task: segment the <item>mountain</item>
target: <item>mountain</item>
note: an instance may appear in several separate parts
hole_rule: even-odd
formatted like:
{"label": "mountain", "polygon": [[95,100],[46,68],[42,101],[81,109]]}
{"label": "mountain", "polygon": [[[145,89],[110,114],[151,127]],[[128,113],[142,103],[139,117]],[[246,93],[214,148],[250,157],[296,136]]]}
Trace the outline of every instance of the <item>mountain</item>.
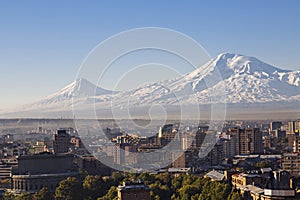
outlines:
{"label": "mountain", "polygon": [[57,92],[48,96],[45,98],[31,104],[22,106],[21,110],[29,111],[34,110],[41,110],[54,109],[58,110],[65,109],[70,109],[75,102],[86,103],[94,103],[94,101],[96,96],[98,100],[102,98],[103,101],[107,101],[110,100],[110,97],[113,92],[102,88],[95,85],[89,81],[83,78],[78,78],[73,82]]}
{"label": "mountain", "polygon": [[275,104],[277,110],[295,109],[299,107],[300,88],[300,71],[283,70],[263,62],[256,58],[233,53],[224,53],[219,55],[204,65],[183,76],[170,80],[148,84],[130,91],[116,92],[106,90],[95,85],[84,79],[78,79],[69,85],[54,94],[32,104],[23,106],[18,112],[23,111],[29,113],[34,111],[37,113],[61,113],[65,111],[71,112],[72,108],[78,112],[87,112],[94,109],[105,115],[105,109],[110,115],[113,109],[125,110],[130,107],[142,112],[138,108],[148,107],[155,105],[160,105],[170,107],[175,107],[179,105],[189,106],[194,105],[205,105],[213,103],[223,103],[228,105],[228,115],[231,108],[232,113],[244,110],[245,113],[254,112],[255,108],[259,112],[266,112],[274,109]]}
{"label": "mountain", "polygon": [[120,93],[118,99],[126,99],[130,96],[133,105],[162,104],[172,105],[180,103],[183,104],[192,104],[196,103],[205,104],[214,102],[239,103],[257,103],[276,102],[298,100],[300,96],[300,71],[283,70],[272,66],[261,61],[255,58],[231,53],[225,53],[218,56],[209,62],[186,75],[173,80],[150,84],[125,93]]}

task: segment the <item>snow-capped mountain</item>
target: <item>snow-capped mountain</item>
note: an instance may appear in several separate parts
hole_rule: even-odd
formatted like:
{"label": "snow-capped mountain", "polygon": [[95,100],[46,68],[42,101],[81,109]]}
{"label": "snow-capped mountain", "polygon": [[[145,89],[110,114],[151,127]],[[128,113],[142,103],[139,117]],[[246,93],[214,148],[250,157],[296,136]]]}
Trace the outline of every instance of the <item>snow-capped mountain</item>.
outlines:
{"label": "snow-capped mountain", "polygon": [[23,110],[32,110],[39,109],[46,110],[50,108],[59,110],[62,109],[69,109],[74,104],[78,102],[83,103],[94,103],[95,99],[99,100],[102,99],[102,101],[107,101],[111,99],[110,97],[113,92],[102,88],[95,85],[89,81],[83,78],[78,78],[73,82],[57,92],[48,96],[45,98],[31,104],[22,106]]}
{"label": "snow-capped mountain", "polygon": [[300,94],[300,71],[292,71],[279,69],[263,62],[253,57],[249,57],[231,53],[225,53],[218,56],[214,59],[190,73],[182,77],[172,80],[147,85],[125,93],[120,93],[116,100],[121,99],[130,99],[133,105],[156,104],[185,104],[218,102],[223,101],[227,103],[260,103],[286,101],[297,100]]}
{"label": "snow-capped mountain", "polygon": [[72,107],[76,109],[111,109],[111,106],[120,108],[127,107],[138,107],[156,105],[165,105],[169,106],[180,105],[188,105],[218,103],[226,103],[237,107],[242,104],[272,104],[276,103],[286,104],[286,102],[299,102],[300,92],[300,71],[283,70],[265,63],[255,58],[232,53],[224,53],[219,55],[204,65],[181,77],[170,80],[148,84],[130,91],[116,92],[109,91],[96,86],[85,79],[78,79],[58,92],[30,105],[23,106],[23,110],[28,111],[37,110],[45,112],[49,109],[58,111],[67,110]]}

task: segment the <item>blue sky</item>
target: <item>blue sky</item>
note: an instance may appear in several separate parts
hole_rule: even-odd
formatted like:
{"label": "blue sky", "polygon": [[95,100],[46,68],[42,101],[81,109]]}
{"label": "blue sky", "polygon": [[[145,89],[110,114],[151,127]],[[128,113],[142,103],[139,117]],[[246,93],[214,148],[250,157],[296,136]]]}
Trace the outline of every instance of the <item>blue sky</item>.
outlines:
{"label": "blue sky", "polygon": [[258,1],[140,1],[73,1],[69,0],[37,1],[0,1],[0,62],[1,70],[0,89],[2,93],[0,101],[0,109],[31,102],[41,98],[56,91],[74,80],[77,71],[81,63],[91,50],[100,42],[109,37],[122,31],[134,28],[151,26],[169,28],[184,33],[193,38],[203,46],[208,52],[213,57],[223,52],[234,52],[256,57],[268,63],[287,69],[300,69],[300,62],[299,58],[300,52],[300,1],[295,0],[281,1],[272,0]]}

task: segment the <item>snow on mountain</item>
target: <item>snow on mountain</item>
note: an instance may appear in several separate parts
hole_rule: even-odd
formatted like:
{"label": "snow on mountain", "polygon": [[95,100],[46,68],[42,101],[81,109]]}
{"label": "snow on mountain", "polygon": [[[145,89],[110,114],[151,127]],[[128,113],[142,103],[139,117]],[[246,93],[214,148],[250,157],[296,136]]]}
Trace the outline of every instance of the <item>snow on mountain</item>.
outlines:
{"label": "snow on mountain", "polygon": [[[283,70],[265,63],[255,58],[231,53],[225,53],[219,55],[214,59],[190,73],[177,79],[150,84],[125,93],[120,93],[116,100],[120,104],[119,99],[129,99],[132,105],[163,104],[169,105],[180,104],[210,103],[216,101],[220,102],[222,98],[228,103],[257,103],[286,101],[295,100],[300,93],[299,83],[300,79],[300,71]],[[225,87],[223,91],[219,89],[220,93],[213,92],[214,97],[209,95],[215,90]],[[226,100],[224,97],[226,94]]]}
{"label": "snow on mountain", "polygon": [[57,109],[64,108],[69,108],[73,105],[78,103],[85,104],[94,103],[96,98],[98,102],[101,101],[106,101],[110,100],[110,97],[113,92],[99,87],[95,85],[87,80],[83,78],[79,78],[73,82],[57,92],[42,99],[32,104],[28,105],[24,105],[23,108],[27,110],[34,109],[42,109],[53,108]]}
{"label": "snow on mountain", "polygon": [[[95,106],[104,109],[111,109],[110,106],[122,108],[125,106],[137,106],[166,105],[181,105],[204,104],[219,102],[224,102],[237,105],[241,103],[261,103],[284,102],[299,101],[300,93],[300,71],[283,70],[265,63],[255,58],[232,53],[223,53],[190,73],[180,77],[170,80],[148,84],[130,91],[118,92],[114,93],[96,86],[85,79],[78,79],[69,85],[57,92],[33,104],[22,107],[26,110],[39,109],[45,110],[50,109],[62,110],[74,106],[79,109],[83,106]],[[210,96],[213,92],[214,96]]]}

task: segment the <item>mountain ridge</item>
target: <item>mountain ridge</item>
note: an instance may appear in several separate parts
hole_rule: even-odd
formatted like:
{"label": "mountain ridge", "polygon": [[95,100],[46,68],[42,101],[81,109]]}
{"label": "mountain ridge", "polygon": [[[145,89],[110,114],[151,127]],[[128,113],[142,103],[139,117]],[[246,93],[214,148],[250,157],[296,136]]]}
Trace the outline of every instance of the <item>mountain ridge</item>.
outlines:
{"label": "mountain ridge", "polygon": [[[184,76],[169,80],[148,84],[129,91],[117,92],[107,90],[93,84],[83,78],[77,79],[72,83],[55,93],[28,106],[23,106],[23,111],[41,110],[45,113],[49,109],[60,111],[63,110],[100,108],[105,109],[133,107],[157,105],[165,105],[169,106],[182,105],[190,105],[218,103],[237,105],[251,103],[253,104],[281,102],[298,102],[300,95],[300,71],[284,70],[261,61],[257,58],[234,53],[222,53],[210,61]],[[211,94],[215,95],[212,98]]]}

